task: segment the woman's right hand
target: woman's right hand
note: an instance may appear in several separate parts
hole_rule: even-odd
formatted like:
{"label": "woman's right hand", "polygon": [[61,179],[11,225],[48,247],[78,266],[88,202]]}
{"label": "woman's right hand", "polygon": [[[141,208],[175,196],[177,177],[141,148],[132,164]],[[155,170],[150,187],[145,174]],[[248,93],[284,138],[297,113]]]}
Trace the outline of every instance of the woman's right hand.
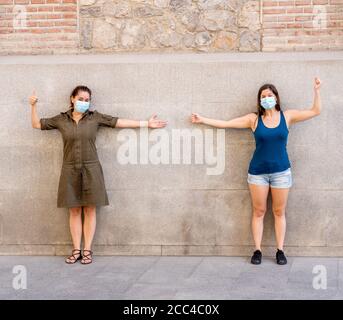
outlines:
{"label": "woman's right hand", "polygon": [[315,81],[314,88],[315,90],[319,90],[321,85],[321,80],[317,77],[315,77],[314,83]]}
{"label": "woman's right hand", "polygon": [[32,95],[30,96],[29,101],[30,105],[32,106],[36,105],[36,104],[38,100],[38,96],[37,98],[36,94],[35,90],[34,90]]}
{"label": "woman's right hand", "polygon": [[203,116],[202,118],[199,114],[195,113],[192,113],[191,118],[191,122],[194,123],[203,123]]}

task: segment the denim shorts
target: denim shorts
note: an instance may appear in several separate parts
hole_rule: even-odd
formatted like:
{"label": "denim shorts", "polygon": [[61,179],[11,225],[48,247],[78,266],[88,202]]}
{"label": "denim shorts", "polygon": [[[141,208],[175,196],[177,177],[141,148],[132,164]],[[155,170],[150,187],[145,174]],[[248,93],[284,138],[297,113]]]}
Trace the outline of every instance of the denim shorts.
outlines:
{"label": "denim shorts", "polygon": [[286,170],[269,174],[261,174],[257,175],[249,174],[248,172],[248,180],[247,178],[248,183],[253,184],[260,185],[264,185],[268,186],[269,185],[273,188],[290,188],[292,185],[292,177],[291,168],[286,169]]}

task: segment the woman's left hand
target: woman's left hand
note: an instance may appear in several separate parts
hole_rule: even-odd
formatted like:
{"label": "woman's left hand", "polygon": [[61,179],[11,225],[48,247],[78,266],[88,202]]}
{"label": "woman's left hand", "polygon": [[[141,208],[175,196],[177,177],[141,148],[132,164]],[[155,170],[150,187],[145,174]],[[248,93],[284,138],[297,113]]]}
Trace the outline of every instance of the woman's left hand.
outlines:
{"label": "woman's left hand", "polygon": [[151,128],[161,128],[166,126],[167,122],[167,121],[157,119],[157,115],[155,113],[148,121],[148,127]]}
{"label": "woman's left hand", "polygon": [[315,83],[314,88],[315,90],[319,90],[321,85],[321,81],[317,76],[315,79]]}

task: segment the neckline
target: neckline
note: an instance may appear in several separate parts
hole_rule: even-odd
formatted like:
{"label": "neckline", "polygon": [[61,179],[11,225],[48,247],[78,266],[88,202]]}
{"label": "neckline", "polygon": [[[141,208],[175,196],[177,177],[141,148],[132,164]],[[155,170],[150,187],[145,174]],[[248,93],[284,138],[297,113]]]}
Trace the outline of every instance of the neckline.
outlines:
{"label": "neckline", "polygon": [[[74,108],[70,108],[66,113],[70,116],[70,118],[74,120],[75,121],[73,118],[72,112],[74,111]],[[87,115],[91,113],[92,113],[92,110],[91,112],[88,108],[82,115],[79,120],[80,120]]]}
{"label": "neckline", "polygon": [[278,117],[280,117],[278,125],[275,127],[267,127],[264,123],[262,117],[263,116],[260,116],[262,124],[265,128],[270,129],[278,129],[276,128],[280,127],[281,123],[282,112],[280,109],[279,113],[280,111],[280,116]]}

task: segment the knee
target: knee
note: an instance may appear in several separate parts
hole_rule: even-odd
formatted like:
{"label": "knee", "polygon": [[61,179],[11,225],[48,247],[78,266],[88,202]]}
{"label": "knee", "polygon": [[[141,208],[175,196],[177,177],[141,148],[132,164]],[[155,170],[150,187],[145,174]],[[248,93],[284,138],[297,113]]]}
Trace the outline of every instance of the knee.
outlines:
{"label": "knee", "polygon": [[89,215],[95,215],[96,211],[96,207],[94,206],[85,206],[84,209],[84,214]]}
{"label": "knee", "polygon": [[69,209],[70,213],[72,216],[76,216],[81,215],[82,211],[82,207],[74,207]]}
{"label": "knee", "polygon": [[279,207],[277,208],[273,208],[273,213],[275,217],[283,217],[285,214],[285,208],[283,207]]}
{"label": "knee", "polygon": [[254,207],[253,210],[253,216],[257,218],[263,218],[266,212],[266,208],[264,207]]}

